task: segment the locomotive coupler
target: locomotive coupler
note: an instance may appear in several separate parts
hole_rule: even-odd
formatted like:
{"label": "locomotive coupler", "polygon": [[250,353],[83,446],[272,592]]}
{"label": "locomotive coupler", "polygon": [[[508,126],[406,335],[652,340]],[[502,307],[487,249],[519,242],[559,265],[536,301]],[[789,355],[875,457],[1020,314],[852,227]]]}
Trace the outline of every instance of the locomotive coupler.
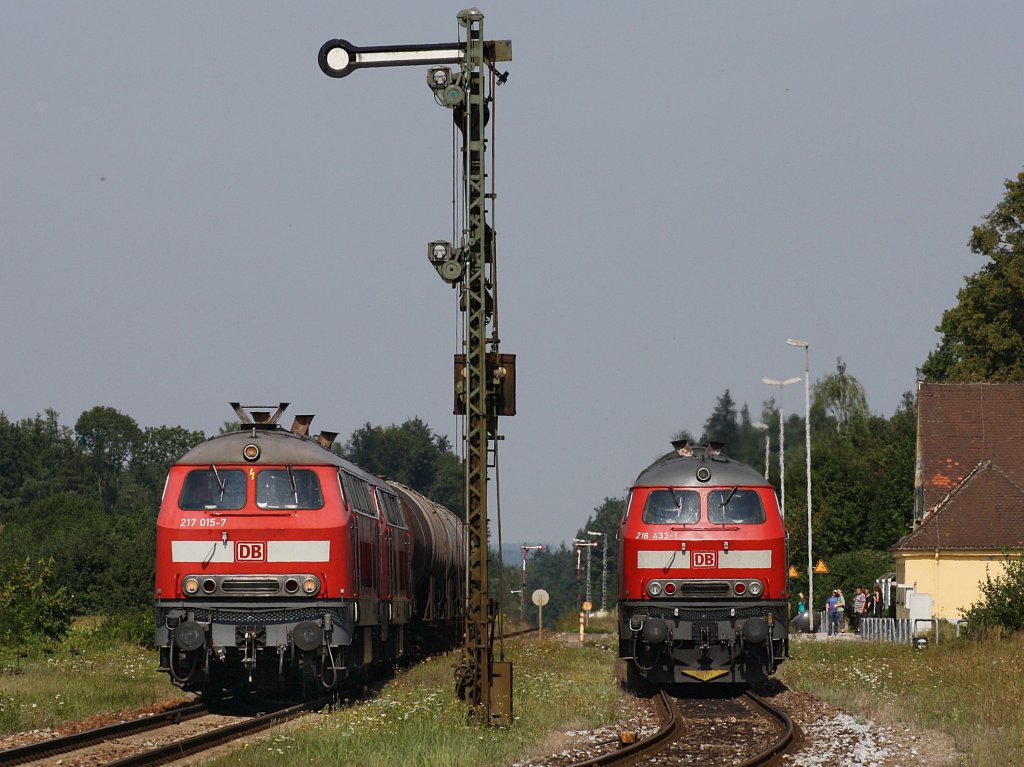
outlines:
{"label": "locomotive coupler", "polygon": [[250,685],[253,681],[253,673],[256,663],[256,644],[257,632],[247,630],[244,635],[244,649],[242,661],[242,665],[248,670],[248,678]]}
{"label": "locomotive coupler", "polygon": [[[628,624],[631,631],[638,633],[642,630],[647,618],[647,616],[643,614],[634,614],[629,617]],[[638,625],[634,625],[634,620],[638,620]]]}

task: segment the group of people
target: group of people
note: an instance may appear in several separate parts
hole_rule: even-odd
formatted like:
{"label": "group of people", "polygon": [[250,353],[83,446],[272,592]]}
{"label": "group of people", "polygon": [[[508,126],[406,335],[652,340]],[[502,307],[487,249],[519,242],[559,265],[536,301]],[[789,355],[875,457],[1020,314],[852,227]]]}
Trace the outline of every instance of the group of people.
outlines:
{"label": "group of people", "polygon": [[[859,633],[861,621],[867,617],[880,617],[882,613],[882,596],[880,587],[876,585],[873,591],[865,587],[857,587],[853,598],[852,605],[848,605],[841,588],[835,588],[826,599],[824,607],[827,623],[827,634],[831,636],[846,632],[847,628],[855,633]],[[804,593],[798,593],[798,614],[805,612],[807,608]]]}

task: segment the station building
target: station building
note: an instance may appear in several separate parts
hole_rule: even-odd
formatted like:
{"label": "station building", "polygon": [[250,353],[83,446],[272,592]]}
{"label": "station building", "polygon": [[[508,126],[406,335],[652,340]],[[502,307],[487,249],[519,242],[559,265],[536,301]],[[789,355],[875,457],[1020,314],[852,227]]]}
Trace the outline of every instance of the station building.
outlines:
{"label": "station building", "polygon": [[988,575],[994,577],[1003,573],[1008,558],[1024,556],[1024,383],[923,383],[918,389],[918,421],[915,478],[914,529],[892,548],[896,561],[897,617],[930,617],[957,621],[980,596],[980,586]]}

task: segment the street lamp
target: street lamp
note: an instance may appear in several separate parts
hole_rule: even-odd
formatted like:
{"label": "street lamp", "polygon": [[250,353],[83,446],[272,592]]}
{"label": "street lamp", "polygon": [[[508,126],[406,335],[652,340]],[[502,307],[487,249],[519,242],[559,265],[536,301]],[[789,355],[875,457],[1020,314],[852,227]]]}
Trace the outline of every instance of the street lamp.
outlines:
{"label": "street lamp", "polygon": [[783,394],[784,386],[799,382],[800,378],[795,377],[784,380],[773,379],[765,377],[761,380],[766,384],[779,386],[780,390],[779,409],[780,430],[779,439],[780,488],[780,509],[783,520],[785,517],[784,441],[784,423]]}
{"label": "street lamp", "polygon": [[602,540],[602,593],[601,610],[603,613],[606,609],[607,585],[607,534],[602,532],[587,530],[586,533],[591,536],[600,536]]}
{"label": "street lamp", "polygon": [[760,421],[752,423],[752,427],[757,430],[766,432],[765,457],[765,465],[764,474],[766,481],[769,477],[770,442],[770,436],[768,425]]}
{"label": "street lamp", "polygon": [[805,352],[805,420],[806,468],[807,545],[808,602],[809,614],[809,628],[812,634],[814,630],[813,620],[814,608],[812,541],[813,533],[812,527],[811,496],[811,446],[809,400],[809,342],[791,338],[786,341],[787,345],[803,348]]}

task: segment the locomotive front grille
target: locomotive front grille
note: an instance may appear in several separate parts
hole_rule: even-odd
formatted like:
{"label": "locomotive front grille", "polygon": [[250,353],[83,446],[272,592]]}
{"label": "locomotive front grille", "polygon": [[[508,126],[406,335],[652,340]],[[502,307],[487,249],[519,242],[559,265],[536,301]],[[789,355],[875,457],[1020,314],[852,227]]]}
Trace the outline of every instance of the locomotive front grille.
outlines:
{"label": "locomotive front grille", "polygon": [[223,578],[220,582],[220,590],[226,594],[252,596],[270,596],[278,594],[281,590],[281,584],[277,578]]}
{"label": "locomotive front grille", "polygon": [[678,588],[678,593],[680,597],[729,596],[732,590],[729,584],[724,582],[717,582],[699,581],[697,582],[682,582]]}

